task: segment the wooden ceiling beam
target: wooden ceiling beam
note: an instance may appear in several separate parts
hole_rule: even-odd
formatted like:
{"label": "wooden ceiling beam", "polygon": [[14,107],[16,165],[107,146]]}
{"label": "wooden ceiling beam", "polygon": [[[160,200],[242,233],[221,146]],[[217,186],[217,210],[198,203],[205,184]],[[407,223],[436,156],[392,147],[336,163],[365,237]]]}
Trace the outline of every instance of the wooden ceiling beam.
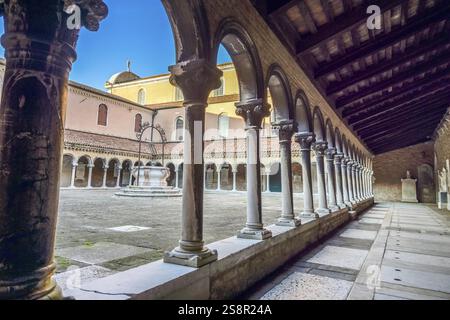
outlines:
{"label": "wooden ceiling beam", "polygon": [[[430,27],[431,24],[447,19],[450,15],[450,2],[446,1],[438,5],[429,9],[420,16],[416,17],[404,26],[395,29],[388,33],[383,34],[370,41],[367,41],[359,47],[327,63],[324,63],[315,70],[315,78],[321,78],[340,69],[357,60],[384,49],[409,37],[412,35]],[[308,39],[304,39],[299,42],[303,43]]]}
{"label": "wooden ceiling beam", "polygon": [[407,51],[406,53],[399,54],[394,58],[372,66],[365,70],[357,72],[347,79],[330,86],[327,89],[327,94],[331,95],[357,84],[362,81],[369,79],[374,76],[385,72],[418,58],[419,57],[432,50],[443,48],[450,43],[450,35],[446,35],[433,40]]}

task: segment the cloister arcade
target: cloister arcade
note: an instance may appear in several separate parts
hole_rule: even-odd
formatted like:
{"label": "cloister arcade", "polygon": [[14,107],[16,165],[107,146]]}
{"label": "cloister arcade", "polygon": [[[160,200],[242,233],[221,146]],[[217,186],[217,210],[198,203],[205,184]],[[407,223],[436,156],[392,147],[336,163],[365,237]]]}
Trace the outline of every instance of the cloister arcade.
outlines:
{"label": "cloister arcade", "polygon": [[[203,238],[203,197],[206,190],[239,191],[246,193],[246,222],[236,233],[239,244],[248,249],[253,244],[260,256],[254,253],[234,264],[229,262],[224,268],[231,268],[240,263],[256,274],[237,275],[228,282],[209,277],[234,294],[283,263],[292,255],[373,205],[374,199],[373,150],[384,151],[387,143],[376,136],[371,149],[347,124],[309,77],[256,10],[252,1],[192,0],[163,0],[173,31],[176,50],[176,63],[170,67],[171,82],[183,92],[185,116],[185,135],[182,157],[175,159],[166,158],[164,164],[171,169],[169,184],[182,189],[181,230],[179,245],[165,254],[163,262],[197,269],[224,259],[216,249],[205,245]],[[56,268],[53,260],[59,187],[80,188],[117,188],[134,183],[131,173],[138,160],[132,157],[63,153],[63,139],[65,96],[69,73],[76,55],[75,48],[78,30],[66,30],[62,1],[52,0],[39,7],[28,2],[13,7],[9,1],[2,2],[1,9],[7,26],[3,40],[7,55],[4,91],[0,116],[11,119],[1,123],[0,138],[0,167],[9,169],[0,182],[0,251],[1,255],[0,298],[57,298],[61,295],[52,277]],[[237,71],[240,92],[235,113],[245,121],[245,153],[228,157],[206,151],[204,137],[205,111],[211,91],[219,88],[222,72],[216,67],[219,45],[224,45]],[[95,32],[107,14],[107,7],[101,0],[77,1],[83,12],[83,26]],[[278,221],[263,221],[262,196],[266,191],[279,192],[282,205]],[[277,150],[262,149],[266,140],[260,138],[261,122],[273,111],[272,126],[278,135]],[[44,28],[38,26],[36,15],[28,15],[30,10],[52,22]],[[304,207],[295,209],[293,199],[301,193]],[[277,254],[279,259],[276,263],[260,263]],[[47,43],[47,47],[28,45],[37,42]],[[318,234],[314,239],[308,238],[311,229]],[[141,165],[158,164],[147,159]],[[272,99],[272,106],[268,102],[268,91]],[[231,247],[222,247],[228,255]],[[14,256],[7,252],[21,252]],[[29,76],[19,77],[25,71]],[[397,140],[394,147],[402,146]],[[277,228],[268,227],[273,222]]]}

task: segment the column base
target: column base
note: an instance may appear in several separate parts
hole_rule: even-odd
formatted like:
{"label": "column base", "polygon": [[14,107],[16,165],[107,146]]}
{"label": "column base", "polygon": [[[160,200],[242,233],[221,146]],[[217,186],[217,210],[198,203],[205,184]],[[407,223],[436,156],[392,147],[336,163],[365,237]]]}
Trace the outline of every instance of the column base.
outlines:
{"label": "column base", "polygon": [[286,218],[279,218],[275,225],[279,226],[290,227],[297,227],[301,225],[301,219],[297,218],[290,218],[292,219]]}
{"label": "column base", "polygon": [[329,209],[331,212],[336,212],[340,210],[341,208],[339,206],[335,205],[331,205],[330,204]]}
{"label": "column base", "polygon": [[237,238],[247,239],[258,240],[264,240],[272,237],[272,233],[271,231],[264,228],[262,229],[251,229],[247,227],[243,229],[238,233]]}
{"label": "column base", "polygon": [[320,216],[318,217],[322,216],[327,215],[331,213],[330,209],[320,208],[318,209],[316,209],[315,213],[316,213]]}
{"label": "column base", "polygon": [[[40,280],[36,280],[36,278],[25,277],[17,281],[7,282],[0,281],[0,300],[63,300],[63,294],[61,288],[59,287],[54,279],[50,278]],[[39,276],[38,272],[36,275]]]}
{"label": "column base", "polygon": [[199,252],[192,252],[186,251],[178,247],[170,252],[166,252],[163,259],[164,263],[167,263],[179,265],[195,268],[199,268],[205,265],[212,263],[218,259],[218,255],[217,250],[212,250],[205,248]]}
{"label": "column base", "polygon": [[347,205],[344,203],[340,204],[338,204],[339,209],[343,210],[341,209],[347,209]]}
{"label": "column base", "polygon": [[309,218],[309,219],[313,218],[311,219],[318,219],[320,217],[318,213],[314,212],[301,212],[299,215],[299,219]]}

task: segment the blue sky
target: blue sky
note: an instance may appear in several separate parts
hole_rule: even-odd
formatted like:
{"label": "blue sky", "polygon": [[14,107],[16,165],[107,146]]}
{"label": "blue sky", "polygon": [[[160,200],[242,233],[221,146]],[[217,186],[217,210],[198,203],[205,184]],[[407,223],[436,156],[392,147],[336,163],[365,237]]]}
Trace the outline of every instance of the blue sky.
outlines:
{"label": "blue sky", "polygon": [[[126,69],[127,60],[132,60],[132,71],[141,76],[148,76],[168,72],[168,66],[175,62],[175,50],[172,32],[168,18],[160,0],[105,0],[109,7],[109,17],[102,22],[99,32],[92,32],[82,29],[79,41],[77,46],[78,58],[73,67],[70,79],[79,82],[104,90],[104,85],[110,76]],[[227,62],[231,59],[222,49],[219,55],[219,63]],[[3,33],[3,20],[0,24],[0,32]],[[4,56],[4,51],[1,47],[0,55]]]}

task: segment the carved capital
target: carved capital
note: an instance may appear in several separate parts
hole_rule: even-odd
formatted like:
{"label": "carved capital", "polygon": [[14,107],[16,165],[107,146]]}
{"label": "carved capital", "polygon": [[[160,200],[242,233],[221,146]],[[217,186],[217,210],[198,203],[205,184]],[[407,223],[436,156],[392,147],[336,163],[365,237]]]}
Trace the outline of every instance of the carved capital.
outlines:
{"label": "carved capital", "polygon": [[337,152],[334,156],[335,163],[339,165],[343,163],[344,154],[340,152]]}
{"label": "carved capital", "polygon": [[253,100],[244,102],[236,103],[236,115],[241,116],[246,123],[246,127],[254,127],[261,128],[262,121],[265,117],[270,116],[270,106],[261,99],[256,99],[258,100]]}
{"label": "carved capital", "polygon": [[329,148],[325,150],[325,154],[327,161],[334,161],[334,156],[336,153],[336,148]]}
{"label": "carved capital", "polygon": [[306,132],[304,133],[299,133],[295,134],[294,138],[296,142],[300,144],[301,150],[306,150],[310,151],[311,149],[311,147],[315,140],[315,134]]}
{"label": "carved capital", "polygon": [[282,143],[290,143],[295,130],[295,126],[294,121],[290,120],[291,121],[286,121],[274,124],[272,124],[272,128],[278,131],[279,138],[279,142]]}
{"label": "carved capital", "polygon": [[200,104],[206,105],[208,97],[211,91],[220,87],[221,84],[220,79],[223,73],[216,66],[212,65],[202,58],[198,60],[193,60],[179,63],[179,64],[169,67],[171,74],[170,81],[173,85],[178,87],[182,90],[185,104],[187,103]]}
{"label": "carved capital", "polygon": [[324,141],[321,141],[313,143],[312,148],[317,156],[321,156],[322,158],[325,154],[325,150],[326,151],[328,147],[328,143]]}
{"label": "carved capital", "polygon": [[77,5],[81,10],[82,16],[81,14],[82,21],[81,19],[82,24],[87,30],[92,31],[98,31],[100,25],[100,21],[104,19],[108,14],[108,8],[106,4],[101,0],[64,0],[64,6],[65,10],[72,5]]}

